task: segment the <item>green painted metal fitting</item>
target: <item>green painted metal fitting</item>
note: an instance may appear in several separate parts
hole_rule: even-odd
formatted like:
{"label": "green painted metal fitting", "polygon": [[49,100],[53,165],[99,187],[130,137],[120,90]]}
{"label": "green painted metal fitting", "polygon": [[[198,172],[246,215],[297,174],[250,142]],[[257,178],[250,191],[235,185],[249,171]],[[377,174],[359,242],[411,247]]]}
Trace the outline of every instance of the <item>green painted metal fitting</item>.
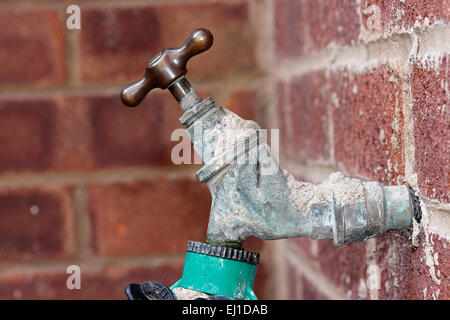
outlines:
{"label": "green painted metal fitting", "polygon": [[[182,277],[174,284],[169,288],[172,290],[178,287],[201,292],[212,295],[221,295],[240,300],[257,300],[253,287],[259,255],[258,254],[236,249],[223,247],[216,245],[202,243],[198,243],[190,241],[188,245],[188,251],[186,255]],[[189,244],[196,244],[198,250],[189,250]]]}

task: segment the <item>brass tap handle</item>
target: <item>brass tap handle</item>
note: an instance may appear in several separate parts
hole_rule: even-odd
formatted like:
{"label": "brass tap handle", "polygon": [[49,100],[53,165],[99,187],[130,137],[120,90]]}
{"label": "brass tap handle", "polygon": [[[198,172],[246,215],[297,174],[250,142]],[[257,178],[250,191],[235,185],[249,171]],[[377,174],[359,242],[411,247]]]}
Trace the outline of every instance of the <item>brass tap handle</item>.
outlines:
{"label": "brass tap handle", "polygon": [[125,87],[121,93],[121,99],[124,104],[129,107],[134,107],[139,104],[150,90],[157,88],[166,89],[177,79],[185,75],[187,71],[186,64],[190,58],[207,50],[213,45],[213,35],[206,29],[199,29],[194,31],[181,47],[174,49],[164,49],[149,62],[146,68],[144,77],[140,80]]}

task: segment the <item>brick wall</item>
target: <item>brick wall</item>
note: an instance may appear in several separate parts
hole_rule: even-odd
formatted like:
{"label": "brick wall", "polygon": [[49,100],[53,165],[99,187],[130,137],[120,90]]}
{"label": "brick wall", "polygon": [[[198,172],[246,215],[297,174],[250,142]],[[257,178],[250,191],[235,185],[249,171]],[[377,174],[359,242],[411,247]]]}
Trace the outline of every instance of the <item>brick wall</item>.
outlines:
{"label": "brick wall", "polygon": [[[281,164],[302,179],[320,183],[334,170],[391,184],[409,184],[422,196],[423,220],[411,230],[392,233],[382,238],[335,249],[331,242],[300,239],[273,241],[247,241],[246,249],[263,251],[262,264],[257,273],[256,294],[263,298],[320,299],[415,299],[450,298],[450,271],[449,258],[450,222],[448,181],[449,161],[448,61],[450,53],[449,1],[302,0],[164,1],[127,0],[46,1],[18,0],[0,3],[0,46],[0,84],[0,298],[124,298],[123,288],[127,283],[156,280],[171,284],[181,275],[186,240],[204,240],[211,198],[205,186],[195,180],[196,165],[172,165],[170,132],[179,127],[180,110],[168,92],[154,91],[139,108],[129,109],[122,106],[117,96],[124,85],[141,77],[147,60],[164,48],[181,44],[194,28],[205,27],[214,33],[215,46],[189,63],[189,79],[203,97],[212,96],[217,103],[266,127],[281,128]],[[81,5],[81,30],[66,29],[66,7],[71,4]],[[81,290],[67,290],[67,266],[80,265],[82,276]],[[367,288],[372,265],[379,269],[380,290]]]}
{"label": "brick wall", "polygon": [[449,161],[450,146],[449,77],[450,1],[392,0],[393,1],[355,0],[310,1],[278,0],[268,2],[272,28],[267,36],[275,39],[271,57],[274,68],[269,69],[272,107],[268,112],[273,120],[269,125],[281,128],[282,144],[282,163],[299,177],[314,182],[322,182],[331,171],[340,170],[349,175],[376,180],[385,184],[408,184],[418,192],[422,200],[423,219],[410,230],[392,232],[384,237],[335,249],[330,240],[291,239],[270,243],[278,281],[283,284],[276,292],[278,298],[307,299],[325,298],[336,299],[450,299],[450,246]]}

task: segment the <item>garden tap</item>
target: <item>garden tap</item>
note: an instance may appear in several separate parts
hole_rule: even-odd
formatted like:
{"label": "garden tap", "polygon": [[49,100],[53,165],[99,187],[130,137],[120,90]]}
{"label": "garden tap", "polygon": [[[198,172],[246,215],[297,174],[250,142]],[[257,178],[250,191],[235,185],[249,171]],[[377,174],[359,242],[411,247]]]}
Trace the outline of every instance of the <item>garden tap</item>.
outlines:
{"label": "garden tap", "polygon": [[331,238],[336,246],[380,236],[391,230],[410,228],[414,216],[420,220],[420,207],[412,189],[404,185],[394,186],[383,186],[377,182],[347,177],[339,172],[331,174],[327,180],[317,185],[299,181],[280,166],[265,140],[266,136],[257,123],[243,119],[225,108],[216,106],[211,98],[201,99],[186,78],[186,64],[190,58],[209,49],[213,42],[213,35],[206,29],[195,30],[180,48],[163,50],[149,62],[142,79],[124,88],[121,93],[122,102],[129,107],[136,107],[149,91],[155,88],[168,89],[179,103],[184,113],[180,119],[193,143],[195,150],[205,164],[197,173],[198,180],[207,184],[212,196],[212,202],[206,240],[212,246],[194,252],[220,257],[227,253],[225,249],[235,248],[236,253],[250,257],[251,253],[241,252],[242,241],[250,235],[263,239],[276,239],[306,236],[315,239]]}
{"label": "garden tap", "polygon": [[316,239],[333,238],[335,246],[379,236],[390,230],[407,228],[411,226],[413,214],[418,211],[417,199],[407,186],[383,186],[376,182],[346,177],[340,173],[333,173],[323,184],[315,185],[298,181],[286,171],[281,169],[264,140],[260,128],[255,122],[243,119],[225,108],[215,106],[211,98],[201,100],[186,78],[186,64],[190,58],[209,49],[213,42],[213,35],[206,29],[199,29],[194,32],[180,48],[163,50],[149,62],[143,79],[122,89],[121,98],[125,105],[132,107],[138,105],[149,91],[155,88],[168,89],[179,103],[184,112],[180,120],[187,130],[196,151],[202,158],[205,164],[197,173],[199,180],[206,183],[212,195],[212,205],[207,235],[207,242],[239,246],[247,236],[255,236],[264,239],[273,239],[306,236]]}

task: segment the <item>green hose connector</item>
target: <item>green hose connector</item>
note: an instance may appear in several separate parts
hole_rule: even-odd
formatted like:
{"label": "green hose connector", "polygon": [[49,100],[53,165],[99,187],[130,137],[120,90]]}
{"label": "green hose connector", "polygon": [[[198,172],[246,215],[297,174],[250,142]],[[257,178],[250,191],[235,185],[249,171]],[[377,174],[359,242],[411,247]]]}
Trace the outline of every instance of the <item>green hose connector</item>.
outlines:
{"label": "green hose connector", "polygon": [[[170,287],[171,290],[178,287],[202,292],[211,295],[221,295],[240,300],[258,300],[254,292],[253,288],[257,265],[246,261],[240,261],[236,259],[223,257],[214,255],[188,251],[186,255],[182,278]],[[223,248],[222,252],[228,250],[240,253],[246,251],[216,246],[218,245],[202,244],[213,248],[215,254],[220,255],[217,250]]]}

